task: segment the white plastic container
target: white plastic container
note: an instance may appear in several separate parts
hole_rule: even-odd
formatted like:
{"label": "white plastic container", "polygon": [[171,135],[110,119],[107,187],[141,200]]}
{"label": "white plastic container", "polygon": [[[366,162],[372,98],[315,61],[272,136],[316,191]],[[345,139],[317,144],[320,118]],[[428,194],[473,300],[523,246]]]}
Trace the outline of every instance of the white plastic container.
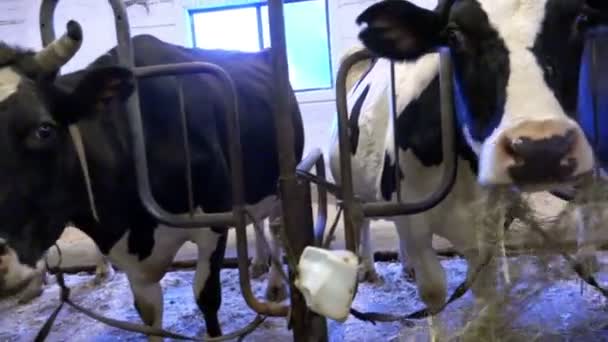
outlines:
{"label": "white plastic container", "polygon": [[357,280],[358,258],[354,253],[344,250],[327,250],[309,246],[303,252],[300,258],[298,266],[299,275],[294,284],[302,293],[309,308],[317,314],[342,322],[348,318],[353,298]]}

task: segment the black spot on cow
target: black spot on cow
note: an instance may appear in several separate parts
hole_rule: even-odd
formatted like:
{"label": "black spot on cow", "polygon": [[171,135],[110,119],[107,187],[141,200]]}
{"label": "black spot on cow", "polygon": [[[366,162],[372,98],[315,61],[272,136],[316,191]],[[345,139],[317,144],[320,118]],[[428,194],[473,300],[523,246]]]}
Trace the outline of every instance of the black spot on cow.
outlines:
{"label": "black spot on cow", "polygon": [[[423,91],[420,97],[410,102],[403,111],[399,114],[396,124],[397,144],[399,148],[404,151],[410,150],[414,155],[423,165],[427,167],[440,165],[443,161],[441,122],[441,111],[440,104],[438,100],[440,98],[439,77],[437,76],[433,80],[427,89]],[[478,158],[468,144],[462,135],[461,131],[458,128],[455,133],[455,147],[457,156],[469,162],[472,171],[476,174],[478,166]]]}
{"label": "black spot on cow", "polygon": [[[391,161],[390,155],[385,154],[383,167],[381,177],[381,186],[380,186],[382,198],[387,201],[391,200],[391,195],[396,192],[397,186],[397,176],[400,182],[404,178],[400,168],[396,168],[396,163]],[[396,175],[396,171],[399,171],[398,175]]]}
{"label": "black spot on cow", "polygon": [[352,109],[351,114],[349,120],[350,132],[350,136],[351,152],[354,156],[357,150],[359,137],[359,119],[361,112],[362,106],[366,99],[370,89],[369,83],[365,88],[361,94],[357,99]]}

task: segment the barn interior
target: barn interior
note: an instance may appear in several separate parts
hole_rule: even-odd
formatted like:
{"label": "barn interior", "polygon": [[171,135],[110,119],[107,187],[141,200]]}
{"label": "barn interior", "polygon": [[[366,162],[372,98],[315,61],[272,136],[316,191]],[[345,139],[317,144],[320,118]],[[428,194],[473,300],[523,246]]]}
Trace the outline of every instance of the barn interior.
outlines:
{"label": "barn interior", "polygon": [[[563,213],[570,210],[567,202],[543,191],[526,197],[535,215],[528,221],[515,221],[505,237],[505,261],[500,261],[511,279],[500,306],[500,313],[473,314],[474,300],[469,292],[449,306],[432,321],[426,318],[388,322],[364,322],[351,315],[345,322],[327,321],[328,341],[521,341],[527,339],[542,341],[593,341],[608,340],[608,314],[605,294],[582,280],[565,257],[576,253],[576,226],[571,217]],[[305,133],[304,156],[318,148],[327,157],[332,127],[336,114],[336,80],[342,57],[355,46],[360,46],[355,18],[377,0],[284,0],[287,47],[290,77],[302,115]],[[263,0],[125,0],[132,35],[150,34],[169,43],[191,47],[230,49],[255,52],[270,45],[268,9]],[[73,301],[103,316],[140,323],[125,274],[117,268],[109,278],[95,284],[94,275],[99,256],[94,242],[75,227],[68,227],[48,256],[49,264],[60,264]],[[404,275],[399,259],[399,238],[392,223],[381,219],[372,221],[371,234],[376,265],[380,278],[376,283],[360,283],[353,305],[356,310],[404,315],[425,307],[418,296],[415,282]],[[77,20],[82,27],[85,39],[79,51],[62,69],[62,73],[79,70],[117,43],[113,11],[106,1],[76,0],[59,0],[56,6],[54,24],[58,34],[69,20]],[[164,329],[192,336],[203,336],[207,328],[192,295],[191,285],[198,253],[197,246],[188,242],[179,251],[169,273],[161,281],[164,291]],[[0,341],[33,341],[41,328],[60,302],[60,290],[54,275],[48,275],[41,294],[26,303],[20,303],[18,293],[5,293],[0,300]],[[39,13],[41,0],[9,0],[0,2],[0,41],[32,49],[41,49]],[[112,327],[65,307],[56,319],[46,341],[146,341],[147,336]],[[256,315],[244,301],[240,290],[235,231],[230,230],[222,277],[222,303],[220,321],[225,332],[235,331],[248,324]],[[448,277],[448,293],[452,294],[466,277],[467,264],[446,239],[435,236],[433,244]],[[285,318],[267,318],[258,328],[244,337],[244,341],[288,341],[294,338]],[[599,269],[594,274],[600,287],[608,287],[608,256],[598,250]],[[343,215],[337,221],[332,249],[346,249]],[[252,280],[254,294],[263,299],[268,273]],[[339,202],[330,194],[327,216],[329,226],[338,214]],[[248,248],[251,256],[255,247],[254,229],[248,225]],[[436,0],[409,0],[430,10],[436,6]],[[317,186],[312,186],[312,206],[314,215],[318,212]],[[533,224],[545,228],[553,239],[543,239],[533,228]],[[325,163],[328,180],[332,181],[329,165]],[[489,213],[479,209],[480,220]],[[488,223],[487,229],[497,228]]]}

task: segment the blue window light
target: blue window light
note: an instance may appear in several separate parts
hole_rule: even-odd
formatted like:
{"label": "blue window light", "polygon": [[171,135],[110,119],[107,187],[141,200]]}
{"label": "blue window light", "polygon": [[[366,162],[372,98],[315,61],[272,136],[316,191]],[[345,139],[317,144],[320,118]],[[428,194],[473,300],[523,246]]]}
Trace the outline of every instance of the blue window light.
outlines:
{"label": "blue window light", "polygon": [[[333,83],[330,50],[327,9],[326,0],[285,0],[284,6],[287,52],[290,80],[295,91],[305,91],[327,89],[331,88]],[[252,52],[270,47],[270,39],[268,19],[268,8],[265,1],[233,3],[229,5],[193,9],[189,11],[193,45],[200,48],[213,49],[225,49]]]}

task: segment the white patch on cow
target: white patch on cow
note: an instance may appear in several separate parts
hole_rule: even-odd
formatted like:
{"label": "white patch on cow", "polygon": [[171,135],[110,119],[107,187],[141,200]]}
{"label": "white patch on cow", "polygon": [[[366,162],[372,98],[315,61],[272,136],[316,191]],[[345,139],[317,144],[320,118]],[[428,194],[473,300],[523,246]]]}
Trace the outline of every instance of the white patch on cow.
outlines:
{"label": "white patch on cow", "polygon": [[[220,235],[208,228],[192,229],[177,228],[160,225],[154,230],[154,244],[150,255],[143,260],[139,260],[138,256],[129,253],[128,242],[130,231],[126,232],[123,236],[110,250],[109,259],[125,272],[128,276],[134,296],[143,299],[149,307],[145,309],[148,314],[154,316],[154,326],[162,327],[162,305],[163,301],[159,283],[174,259],[179,249],[188,241],[195,243],[198,248],[198,258],[193,291],[196,299],[204,287],[210,274],[210,255],[215,251]],[[276,196],[270,196],[253,205],[247,206],[247,210],[256,218],[266,216],[278,201]],[[198,207],[196,212],[203,213]]]}
{"label": "white patch on cow", "polygon": [[10,67],[4,67],[0,69],[0,102],[5,100],[17,91],[19,83],[21,82],[21,76],[17,73]]}
{"label": "white patch on cow", "polygon": [[[512,183],[507,171],[514,161],[504,157],[500,150],[502,146],[500,142],[506,131],[512,129],[525,122],[536,122],[549,121],[560,122],[564,129],[558,134],[562,134],[568,129],[576,129],[582,140],[582,133],[575,122],[567,116],[554,94],[545,82],[541,66],[537,63],[536,58],[530,50],[540,32],[545,15],[545,8],[547,0],[479,0],[481,6],[486,13],[492,26],[496,29],[509,51],[510,71],[506,92],[506,100],[503,117],[499,125],[492,135],[484,142],[480,160],[479,181],[483,184],[499,184]],[[578,158],[578,174],[590,170],[593,162],[590,148],[585,140],[575,153]]]}

